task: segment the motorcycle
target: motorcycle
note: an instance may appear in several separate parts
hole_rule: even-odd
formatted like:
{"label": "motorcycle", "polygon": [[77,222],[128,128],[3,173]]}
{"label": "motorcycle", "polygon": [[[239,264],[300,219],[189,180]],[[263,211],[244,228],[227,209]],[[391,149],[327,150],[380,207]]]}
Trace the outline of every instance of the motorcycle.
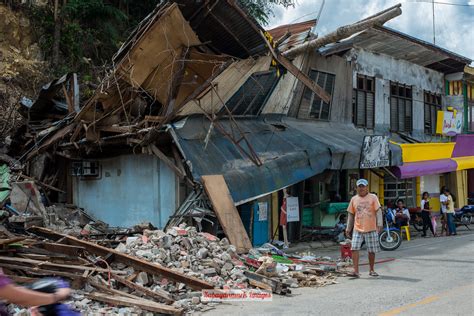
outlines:
{"label": "motorcycle", "polygon": [[384,226],[383,231],[379,235],[379,243],[382,249],[386,251],[391,251],[396,250],[400,246],[402,242],[402,238],[400,230],[393,225],[393,221],[391,219],[391,215],[386,207],[384,210]]}
{"label": "motorcycle", "polygon": [[[69,287],[68,283],[60,279],[52,278],[46,278],[37,281],[27,286],[32,290],[45,293],[54,293],[57,289],[62,288]],[[43,306],[38,306],[38,311],[41,315],[48,316],[80,316],[81,314],[73,309],[69,306],[63,303],[54,303],[54,304]]]}
{"label": "motorcycle", "polygon": [[456,226],[460,226],[464,225],[469,231],[470,229],[468,225],[472,224],[474,219],[474,205],[467,205],[455,212],[454,217],[454,222]]}

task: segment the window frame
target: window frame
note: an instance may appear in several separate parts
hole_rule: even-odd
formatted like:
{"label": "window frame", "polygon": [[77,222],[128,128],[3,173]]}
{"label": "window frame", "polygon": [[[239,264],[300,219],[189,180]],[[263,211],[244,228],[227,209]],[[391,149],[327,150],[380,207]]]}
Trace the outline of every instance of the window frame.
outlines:
{"label": "window frame", "polygon": [[[324,121],[329,121],[331,117],[332,105],[332,97],[334,93],[336,81],[336,75],[333,73],[318,70],[314,68],[310,68],[308,76],[312,80],[317,83],[319,78],[320,74],[326,75],[323,86],[320,87],[331,95],[331,99],[328,105],[327,118],[322,118],[322,110],[325,103],[324,101],[320,99],[319,106],[319,114],[317,118],[311,115],[313,108],[313,103],[315,100],[315,96],[317,97],[315,93],[307,87],[305,85],[299,104],[299,109],[297,115],[297,117],[301,118],[299,113],[301,108],[302,103],[306,93],[310,92],[311,96],[309,100],[309,106],[307,116],[303,118]],[[325,86],[330,75],[333,79],[332,89],[330,92],[326,91]],[[311,76],[311,72],[316,72],[316,75],[314,79]]]}
{"label": "window frame", "polygon": [[[258,71],[251,74],[247,79],[231,97],[226,101],[226,105],[233,116],[256,116],[260,115],[268,100],[272,94],[279,81],[282,76],[278,76],[278,73],[276,69],[271,69],[264,71]],[[241,91],[247,83],[253,81],[255,85],[261,85],[261,83],[256,79],[260,76],[269,75],[274,74],[273,82],[269,88],[260,106],[257,110],[255,114],[249,113],[255,105],[256,100],[262,92],[262,89],[256,93],[254,95],[252,100],[246,107],[243,111],[240,111],[241,104],[245,97],[245,92]],[[236,95],[241,94],[239,101],[235,105],[231,107],[229,103]],[[228,114],[224,107],[220,112],[224,115]],[[234,113],[237,111],[239,113]]]}
{"label": "window frame", "polygon": [[[441,94],[435,93],[429,92],[431,91],[424,90],[424,114],[423,118],[424,124],[424,133],[430,135],[436,135],[437,117],[437,112],[443,109],[442,108]],[[427,130],[426,121],[426,112],[428,106],[430,117],[431,131]],[[434,118],[431,116],[433,107],[435,108],[435,112]]]}
{"label": "window frame", "polygon": [[[389,101],[390,109],[390,132],[413,133],[414,118],[413,113],[414,108],[413,103],[413,86],[392,81],[390,81],[390,103]],[[397,125],[396,130],[392,124],[392,98],[395,98],[397,101],[397,105],[396,109],[397,113]],[[403,119],[405,123],[405,127],[404,130],[400,130],[400,101],[403,100],[405,108],[405,116]],[[407,114],[406,107],[406,101],[411,101],[411,112],[410,114],[411,120],[409,129],[406,128],[407,117],[406,112]],[[393,87],[396,87],[397,94],[393,94]],[[410,96],[408,97],[406,96],[408,89],[410,90]],[[404,92],[401,94],[399,94],[401,88]]]}
{"label": "window frame", "polygon": [[[376,109],[375,100],[375,77],[365,75],[357,74],[356,79],[356,87],[352,90],[354,91],[353,104],[353,124],[358,127],[361,127],[373,130],[375,127],[375,113]],[[359,110],[358,97],[359,92],[364,93],[364,104],[365,108],[364,123],[359,123],[357,120]],[[372,125],[370,128],[368,125],[368,113],[367,109],[368,109],[367,97],[369,94],[373,94],[373,112]],[[372,87],[368,88],[368,82],[369,78],[372,82],[371,86]],[[359,87],[359,80],[362,80],[362,87]]]}

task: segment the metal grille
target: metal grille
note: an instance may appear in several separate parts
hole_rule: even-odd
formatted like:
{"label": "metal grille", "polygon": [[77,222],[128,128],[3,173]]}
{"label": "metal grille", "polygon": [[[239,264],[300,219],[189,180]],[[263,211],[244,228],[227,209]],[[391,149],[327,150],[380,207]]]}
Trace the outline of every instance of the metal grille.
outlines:
{"label": "metal grille", "polygon": [[390,108],[390,114],[391,130],[395,132],[412,132],[413,128],[413,118],[412,95],[412,87],[396,83],[391,83]]}
{"label": "metal grille", "polygon": [[430,134],[432,135],[436,134],[437,116],[437,111],[441,109],[441,95],[435,94],[428,92],[424,92],[424,130],[426,134]]}
{"label": "metal grille", "polygon": [[368,129],[373,129],[375,124],[375,81],[373,77],[362,76],[360,74],[357,78],[357,87],[354,91],[355,95],[354,106],[353,121],[356,126],[370,128]]}

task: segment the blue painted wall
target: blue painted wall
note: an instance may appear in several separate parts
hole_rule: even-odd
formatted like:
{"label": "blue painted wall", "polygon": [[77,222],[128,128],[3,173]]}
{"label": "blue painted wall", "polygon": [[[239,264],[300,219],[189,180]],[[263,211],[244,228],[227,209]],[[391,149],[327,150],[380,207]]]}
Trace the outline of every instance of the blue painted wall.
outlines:
{"label": "blue painted wall", "polygon": [[85,209],[88,213],[112,226],[129,227],[142,222],[150,222],[161,229],[176,209],[176,179],[172,170],[154,156],[148,155],[124,155],[108,159],[100,160],[101,169],[99,178],[87,180],[77,177],[73,177],[73,200],[76,205]]}

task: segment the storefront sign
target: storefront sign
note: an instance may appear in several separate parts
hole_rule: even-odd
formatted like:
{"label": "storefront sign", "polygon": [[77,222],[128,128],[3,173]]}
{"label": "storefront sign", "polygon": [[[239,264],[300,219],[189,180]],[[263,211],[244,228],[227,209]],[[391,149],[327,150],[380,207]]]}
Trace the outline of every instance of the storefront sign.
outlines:
{"label": "storefront sign", "polygon": [[437,126],[436,133],[449,136],[453,136],[461,133],[462,129],[463,117],[462,112],[456,111],[457,112],[445,111],[437,111]]}
{"label": "storefront sign", "polygon": [[361,169],[377,168],[381,167],[385,167],[390,165],[390,161],[389,136],[365,136],[364,138],[361,155],[360,166]]}
{"label": "storefront sign", "polygon": [[300,220],[299,217],[299,205],[298,198],[296,197],[287,197],[287,222],[297,222]]}
{"label": "storefront sign", "polygon": [[268,218],[268,203],[266,202],[259,202],[258,205],[258,215],[259,213],[258,220],[261,221],[266,221]]}

